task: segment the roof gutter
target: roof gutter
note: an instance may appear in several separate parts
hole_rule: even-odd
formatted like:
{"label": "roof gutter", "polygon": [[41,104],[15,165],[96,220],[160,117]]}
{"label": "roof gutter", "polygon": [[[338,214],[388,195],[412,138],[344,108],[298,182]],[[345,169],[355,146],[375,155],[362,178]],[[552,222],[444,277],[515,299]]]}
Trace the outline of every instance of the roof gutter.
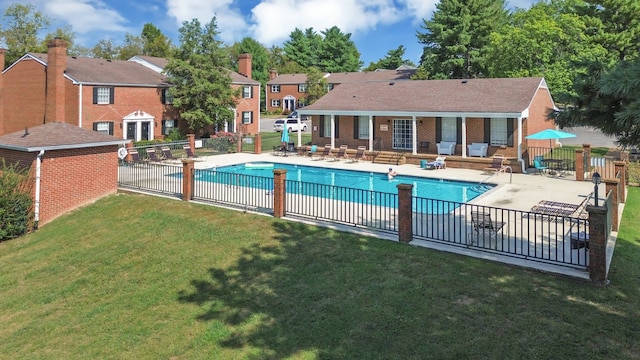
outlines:
{"label": "roof gutter", "polygon": [[118,140],[112,141],[95,143],[73,144],[54,145],[46,146],[25,147],[21,146],[7,145],[0,145],[0,148],[5,149],[28,152],[45,151],[60,150],[73,149],[86,148],[106,146],[119,145],[124,145],[132,141],[129,139]]}

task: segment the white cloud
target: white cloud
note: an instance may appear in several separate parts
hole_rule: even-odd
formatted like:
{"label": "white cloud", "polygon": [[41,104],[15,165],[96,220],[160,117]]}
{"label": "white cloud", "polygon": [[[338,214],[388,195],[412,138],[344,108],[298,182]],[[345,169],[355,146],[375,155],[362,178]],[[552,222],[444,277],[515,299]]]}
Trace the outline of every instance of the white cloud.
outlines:
{"label": "white cloud", "polygon": [[252,17],[251,36],[266,45],[277,45],[288,38],[291,32],[296,28],[302,29],[311,28],[319,32],[336,25],[343,33],[364,33],[382,24],[389,24],[399,21],[402,16],[402,11],[394,5],[394,0],[265,0],[253,8]]}
{"label": "white cloud", "polygon": [[422,0],[405,0],[406,6],[408,11],[414,19],[414,21],[420,21],[423,19],[429,20],[436,9],[436,4],[439,3],[439,0],[430,0],[426,1]]}
{"label": "white cloud", "polygon": [[246,31],[247,25],[244,18],[239,9],[233,6],[233,0],[215,0],[211,1],[201,0],[167,0],[168,15],[176,19],[178,27],[181,27],[183,22],[198,19],[202,25],[206,24],[215,16],[218,30],[222,41],[229,43],[239,40],[246,35]]}
{"label": "white cloud", "polygon": [[98,30],[106,32],[127,32],[131,30],[127,25],[127,20],[116,11],[103,2],[94,0],[50,0],[42,3],[43,12],[56,20],[63,21],[71,25],[74,31],[80,33],[85,33]]}

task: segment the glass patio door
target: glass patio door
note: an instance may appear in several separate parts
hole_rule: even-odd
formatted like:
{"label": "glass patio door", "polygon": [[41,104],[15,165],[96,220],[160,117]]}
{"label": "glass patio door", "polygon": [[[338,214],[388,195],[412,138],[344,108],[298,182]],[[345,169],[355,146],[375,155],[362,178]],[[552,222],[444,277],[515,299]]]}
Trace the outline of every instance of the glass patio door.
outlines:
{"label": "glass patio door", "polygon": [[393,149],[404,150],[409,150],[413,149],[413,133],[412,120],[408,119],[394,119],[393,122],[393,135],[393,143],[392,145]]}

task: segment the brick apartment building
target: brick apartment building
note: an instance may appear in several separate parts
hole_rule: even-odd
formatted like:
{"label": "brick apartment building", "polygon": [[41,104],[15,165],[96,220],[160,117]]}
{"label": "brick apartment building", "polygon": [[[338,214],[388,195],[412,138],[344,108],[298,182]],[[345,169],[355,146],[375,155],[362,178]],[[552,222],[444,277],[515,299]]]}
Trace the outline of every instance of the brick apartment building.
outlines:
{"label": "brick apartment building", "polygon": [[[163,138],[174,126],[186,131],[185,126],[179,122],[179,115],[173,108],[167,92],[170,86],[162,72],[167,59],[144,59],[136,61],[110,60],[66,56],[66,42],[59,39],[49,41],[47,54],[28,53],[4,70],[0,79],[0,135],[51,122],[62,122],[124,139],[136,141]],[[259,128],[260,83],[251,79],[251,56],[243,55],[239,62],[240,70],[244,75],[231,71],[232,87],[243,88],[235,110],[236,120],[226,125],[224,130],[257,133]],[[0,61],[4,64],[4,50],[0,50]]]}

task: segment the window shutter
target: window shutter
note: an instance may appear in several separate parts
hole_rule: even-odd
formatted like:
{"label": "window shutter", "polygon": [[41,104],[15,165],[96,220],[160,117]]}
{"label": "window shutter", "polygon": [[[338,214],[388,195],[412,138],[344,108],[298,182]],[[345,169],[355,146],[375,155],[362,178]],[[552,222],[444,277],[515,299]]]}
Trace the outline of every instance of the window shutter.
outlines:
{"label": "window shutter", "polygon": [[97,104],[98,103],[97,99],[98,95],[97,92],[98,94],[98,89],[97,87],[93,87],[93,104]]}
{"label": "window shutter", "polygon": [[457,144],[461,144],[462,142],[462,119],[461,117],[457,117],[456,120],[456,132],[457,132],[456,136],[456,140]]}
{"label": "window shutter", "polygon": [[514,118],[508,118],[507,121],[507,146],[512,147],[514,146]]}
{"label": "window shutter", "polygon": [[114,135],[114,122],[109,122],[109,135]]}
{"label": "window shutter", "polygon": [[358,116],[354,116],[353,121],[354,119],[354,126],[353,124],[354,132],[354,139],[358,139],[359,133],[359,118]]}
{"label": "window shutter", "polygon": [[483,142],[487,143],[491,143],[491,119],[489,118],[484,118],[484,140]]}
{"label": "window shutter", "polygon": [[98,130],[98,124],[99,123],[95,122],[91,125],[93,126],[93,130],[96,131]]}
{"label": "window shutter", "polygon": [[112,87],[109,90],[109,102],[110,104],[114,104],[114,89],[116,88]]}
{"label": "window shutter", "polygon": [[254,98],[254,87],[252,86],[250,86],[250,98]]}
{"label": "window shutter", "polygon": [[339,117],[337,114],[335,117],[335,138],[339,138],[339,127],[340,129],[339,122]]}
{"label": "window shutter", "polygon": [[320,137],[324,137],[325,136],[324,132],[325,120],[325,115],[321,115],[320,118],[319,126],[320,126],[319,130],[319,135]]}
{"label": "window shutter", "polygon": [[166,121],[168,120],[162,120],[161,123],[161,134],[164,135],[166,134]]}
{"label": "window shutter", "polygon": [[161,102],[162,104],[166,104],[166,93],[167,89],[162,89],[161,94]]}
{"label": "window shutter", "polygon": [[442,138],[442,118],[440,117],[436,117],[436,143],[441,142]]}

